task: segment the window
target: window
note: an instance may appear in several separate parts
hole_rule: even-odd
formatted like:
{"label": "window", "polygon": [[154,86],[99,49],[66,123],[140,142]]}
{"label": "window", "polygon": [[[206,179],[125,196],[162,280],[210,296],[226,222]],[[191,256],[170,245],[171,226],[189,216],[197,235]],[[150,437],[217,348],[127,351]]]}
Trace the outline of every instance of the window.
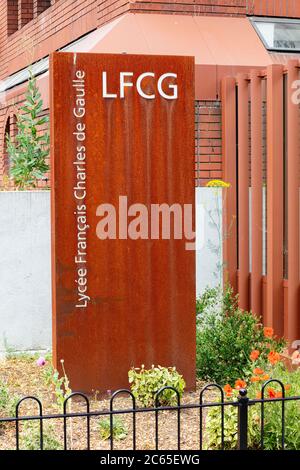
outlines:
{"label": "window", "polygon": [[7,34],[10,35],[14,33],[18,30],[18,0],[8,0],[7,3]]}
{"label": "window", "polygon": [[37,11],[35,13],[37,16],[42,13],[51,6],[51,0],[37,0],[36,3],[36,7]]}
{"label": "window", "polygon": [[31,21],[32,21],[34,16],[33,11],[33,0],[20,0],[19,3],[19,28],[21,28]]}
{"label": "window", "polygon": [[266,48],[271,51],[286,52],[300,52],[300,20],[269,18],[252,18],[251,21],[259,36]]}
{"label": "window", "polygon": [[11,164],[7,149],[7,136],[11,137],[13,141],[14,141],[17,131],[16,125],[17,121],[16,117],[13,113],[8,118],[6,122],[4,137],[3,162],[2,160],[2,176],[9,176]]}

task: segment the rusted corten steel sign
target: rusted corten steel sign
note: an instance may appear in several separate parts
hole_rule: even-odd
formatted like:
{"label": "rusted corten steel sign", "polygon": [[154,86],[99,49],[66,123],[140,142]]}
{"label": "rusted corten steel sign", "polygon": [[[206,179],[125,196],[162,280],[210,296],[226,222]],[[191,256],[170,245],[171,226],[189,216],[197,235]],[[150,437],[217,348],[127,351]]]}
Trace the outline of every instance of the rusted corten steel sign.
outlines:
{"label": "rusted corten steel sign", "polygon": [[[187,221],[194,211],[194,60],[188,57],[55,53],[51,59],[51,118],[52,140],[52,267],[53,289],[53,342],[54,364],[59,370],[62,358],[73,389],[88,392],[95,390],[106,391],[128,386],[128,370],[132,367],[157,365],[174,366],[182,373],[189,387],[193,387],[195,382],[195,258],[193,248],[193,233]],[[153,228],[153,224],[162,220],[162,213],[151,210],[163,204],[170,209],[170,229],[168,234],[167,218]],[[181,220],[187,219],[182,232],[175,222],[174,204],[182,210]]]}

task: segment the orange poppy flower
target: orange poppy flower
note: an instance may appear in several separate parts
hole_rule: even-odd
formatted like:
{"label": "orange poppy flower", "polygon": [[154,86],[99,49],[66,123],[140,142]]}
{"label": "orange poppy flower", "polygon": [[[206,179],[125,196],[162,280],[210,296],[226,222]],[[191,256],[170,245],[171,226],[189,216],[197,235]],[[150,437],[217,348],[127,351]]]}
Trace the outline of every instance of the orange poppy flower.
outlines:
{"label": "orange poppy flower", "polygon": [[253,372],[255,375],[260,375],[264,374],[264,371],[260,368],[255,368]]}
{"label": "orange poppy flower", "polygon": [[250,359],[253,361],[256,361],[258,358],[260,354],[261,353],[257,350],[253,350],[250,355]]}
{"label": "orange poppy flower", "polygon": [[271,364],[274,365],[278,362],[280,361],[280,354],[274,351],[271,351],[268,355],[268,359]]}
{"label": "orange poppy flower", "polygon": [[228,397],[232,396],[232,391],[233,391],[232,387],[228,384],[224,386],[224,390],[227,396]]}
{"label": "orange poppy flower", "polygon": [[261,377],[261,379],[262,381],[266,381],[270,379],[270,376],[267,374],[265,374],[265,375]]}
{"label": "orange poppy flower", "polygon": [[254,376],[250,378],[251,383],[255,383],[260,381],[260,378],[256,376]]}
{"label": "orange poppy flower", "polygon": [[274,389],[272,388],[270,388],[266,391],[268,392],[269,398],[276,398],[276,393]]}
{"label": "orange poppy flower", "polygon": [[274,331],[272,327],[265,327],[264,330],[264,336],[268,338],[271,338],[273,336],[274,332]]}
{"label": "orange poppy flower", "polygon": [[282,398],[282,392],[276,392],[276,398]]}
{"label": "orange poppy flower", "polygon": [[257,392],[256,395],[256,399],[261,399],[262,397],[261,392]]}
{"label": "orange poppy flower", "polygon": [[236,390],[245,389],[247,386],[246,382],[240,379],[238,379],[235,383],[235,388]]}
{"label": "orange poppy flower", "polygon": [[290,384],[286,384],[284,387],[286,391],[289,391],[291,389],[291,385]]}

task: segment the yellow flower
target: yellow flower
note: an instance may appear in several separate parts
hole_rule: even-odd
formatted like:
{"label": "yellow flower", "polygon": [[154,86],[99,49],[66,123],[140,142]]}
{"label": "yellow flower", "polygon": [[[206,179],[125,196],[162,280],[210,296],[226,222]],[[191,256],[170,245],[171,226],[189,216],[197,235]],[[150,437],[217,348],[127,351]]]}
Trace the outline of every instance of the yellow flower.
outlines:
{"label": "yellow flower", "polygon": [[225,188],[229,188],[231,186],[230,183],[224,182],[226,181],[218,180],[210,180],[206,185],[206,187],[210,187]]}

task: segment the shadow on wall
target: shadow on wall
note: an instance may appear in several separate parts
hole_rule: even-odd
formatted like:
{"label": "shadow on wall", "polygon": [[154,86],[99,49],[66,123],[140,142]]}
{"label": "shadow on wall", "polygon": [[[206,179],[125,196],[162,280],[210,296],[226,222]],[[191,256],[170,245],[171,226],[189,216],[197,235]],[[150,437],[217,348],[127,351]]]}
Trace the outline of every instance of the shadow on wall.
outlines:
{"label": "shadow on wall", "polygon": [[0,281],[0,356],[9,351],[20,351],[45,350],[51,348],[51,269],[50,246],[50,191],[17,192],[0,192],[0,256],[1,262]]}

